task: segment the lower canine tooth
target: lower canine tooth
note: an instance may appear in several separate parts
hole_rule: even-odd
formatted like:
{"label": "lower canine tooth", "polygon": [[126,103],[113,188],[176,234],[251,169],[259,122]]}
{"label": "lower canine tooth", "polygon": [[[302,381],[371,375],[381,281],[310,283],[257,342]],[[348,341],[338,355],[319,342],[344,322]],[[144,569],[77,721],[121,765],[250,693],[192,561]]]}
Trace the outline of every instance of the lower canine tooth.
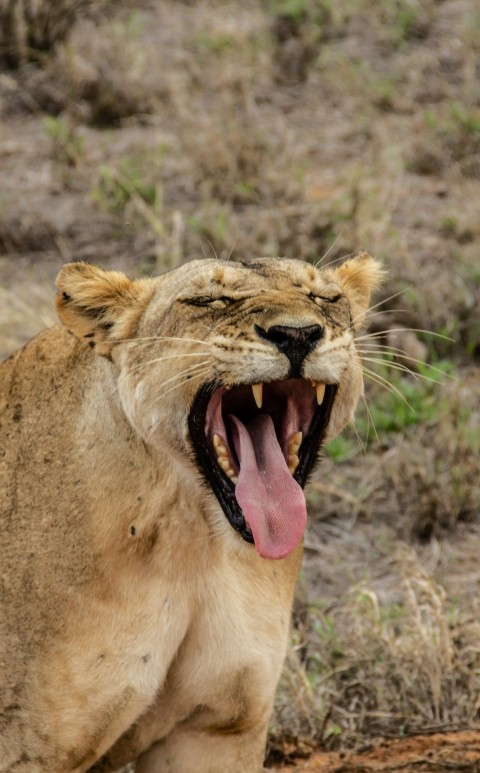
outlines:
{"label": "lower canine tooth", "polygon": [[256,405],[260,409],[262,408],[263,398],[263,385],[261,382],[256,384],[252,384],[252,390]]}
{"label": "lower canine tooth", "polygon": [[222,469],[226,472],[227,472],[231,469],[231,465],[229,459],[225,457],[221,457],[223,458],[219,458],[219,464]]}
{"label": "lower canine tooth", "polygon": [[325,392],[325,384],[319,382],[316,386],[316,396],[318,405],[320,405],[323,403]]}

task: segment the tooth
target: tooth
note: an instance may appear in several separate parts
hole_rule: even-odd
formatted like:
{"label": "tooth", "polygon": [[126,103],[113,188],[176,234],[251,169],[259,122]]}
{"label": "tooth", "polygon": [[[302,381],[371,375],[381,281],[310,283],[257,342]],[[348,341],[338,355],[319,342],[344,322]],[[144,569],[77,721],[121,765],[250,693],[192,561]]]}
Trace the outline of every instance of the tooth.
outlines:
{"label": "tooth", "polygon": [[258,383],[256,384],[252,384],[252,390],[255,401],[258,408],[261,409],[263,401],[263,383]]}
{"label": "tooth", "polygon": [[236,485],[238,481],[238,477],[235,475],[231,476],[231,478],[232,482]]}
{"label": "tooth", "polygon": [[299,461],[297,454],[293,454],[288,456],[288,465],[289,469],[292,474],[294,473],[298,465]]}
{"label": "tooth", "polygon": [[316,396],[318,405],[320,405],[323,403],[325,392],[325,384],[321,383],[317,383],[319,384],[316,384]]}
{"label": "tooth", "polygon": [[223,445],[223,441],[221,437],[217,434],[214,434],[213,437],[213,444],[215,448],[217,448],[222,445]]}
{"label": "tooth", "polygon": [[303,433],[300,431],[297,432],[292,434],[290,441],[300,446],[301,443],[303,438]]}
{"label": "tooth", "polygon": [[231,464],[228,458],[226,457],[222,457],[218,459],[220,467],[226,472],[231,468]]}

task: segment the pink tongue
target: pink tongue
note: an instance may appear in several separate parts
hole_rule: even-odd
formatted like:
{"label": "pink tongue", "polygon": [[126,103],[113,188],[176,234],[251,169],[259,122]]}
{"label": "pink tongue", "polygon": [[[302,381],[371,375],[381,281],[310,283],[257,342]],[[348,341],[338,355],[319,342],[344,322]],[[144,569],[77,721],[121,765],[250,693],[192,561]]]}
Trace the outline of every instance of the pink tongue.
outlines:
{"label": "pink tongue", "polygon": [[305,529],[307,516],[305,499],[302,488],[293,478],[288,468],[276,435],[273,422],[269,415],[261,414],[250,422],[247,427],[235,416],[229,417],[234,424],[233,440],[240,467],[235,492],[236,498],[251,529],[257,551],[263,557],[273,559],[283,558],[293,551],[300,541]]}

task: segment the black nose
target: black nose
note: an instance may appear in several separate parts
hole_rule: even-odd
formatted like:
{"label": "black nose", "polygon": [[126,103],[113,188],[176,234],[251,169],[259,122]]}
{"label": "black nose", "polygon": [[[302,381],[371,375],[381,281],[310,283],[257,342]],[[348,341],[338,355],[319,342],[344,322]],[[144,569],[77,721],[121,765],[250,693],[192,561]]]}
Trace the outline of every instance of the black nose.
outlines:
{"label": "black nose", "polygon": [[301,375],[301,368],[304,360],[307,356],[315,347],[317,343],[324,335],[324,328],[317,324],[298,328],[289,326],[275,325],[266,330],[255,324],[256,333],[262,338],[275,344],[280,351],[288,358],[291,364],[291,376],[298,377]]}

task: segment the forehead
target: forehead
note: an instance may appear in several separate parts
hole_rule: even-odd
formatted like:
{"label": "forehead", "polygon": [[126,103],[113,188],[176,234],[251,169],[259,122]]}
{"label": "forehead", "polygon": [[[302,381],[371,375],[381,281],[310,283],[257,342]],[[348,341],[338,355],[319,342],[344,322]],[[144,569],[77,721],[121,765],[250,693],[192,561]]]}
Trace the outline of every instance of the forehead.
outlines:
{"label": "forehead", "polygon": [[206,260],[198,261],[183,268],[188,276],[181,277],[183,289],[227,288],[231,290],[240,290],[278,287],[296,287],[310,290],[323,285],[331,278],[327,274],[320,271],[310,264],[298,260],[275,258],[264,258],[260,259],[240,261],[232,263]]}

